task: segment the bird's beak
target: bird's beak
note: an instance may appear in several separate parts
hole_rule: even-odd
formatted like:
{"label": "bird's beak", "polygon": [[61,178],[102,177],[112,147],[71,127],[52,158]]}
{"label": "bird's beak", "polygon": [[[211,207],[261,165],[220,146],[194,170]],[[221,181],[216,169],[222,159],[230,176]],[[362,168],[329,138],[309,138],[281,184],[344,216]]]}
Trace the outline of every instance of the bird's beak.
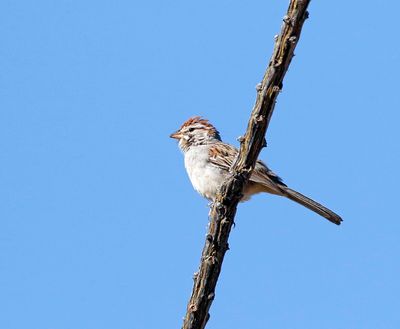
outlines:
{"label": "bird's beak", "polygon": [[170,135],[170,138],[177,139],[181,139],[182,137],[182,133],[181,135],[180,131],[177,131],[173,133]]}

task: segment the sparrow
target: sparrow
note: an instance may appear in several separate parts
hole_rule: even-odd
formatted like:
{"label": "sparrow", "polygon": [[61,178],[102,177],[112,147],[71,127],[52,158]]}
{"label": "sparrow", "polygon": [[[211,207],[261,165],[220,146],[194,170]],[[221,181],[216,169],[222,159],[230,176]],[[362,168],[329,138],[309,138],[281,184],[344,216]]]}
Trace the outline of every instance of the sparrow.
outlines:
{"label": "sparrow", "polygon": [[[184,155],[184,162],[187,173],[194,188],[199,194],[211,201],[215,199],[220,187],[223,183],[229,177],[232,164],[238,154],[238,149],[231,145],[223,142],[217,129],[206,119],[197,116],[190,118],[184,122],[178,130],[170,135],[171,138],[178,140],[178,145]],[[329,209],[317,202],[290,188],[273,172],[262,161],[257,160],[248,182],[244,187],[242,194],[241,202],[249,200],[255,194],[264,192],[285,197],[302,205],[322,216],[338,226],[342,221],[341,217]]]}

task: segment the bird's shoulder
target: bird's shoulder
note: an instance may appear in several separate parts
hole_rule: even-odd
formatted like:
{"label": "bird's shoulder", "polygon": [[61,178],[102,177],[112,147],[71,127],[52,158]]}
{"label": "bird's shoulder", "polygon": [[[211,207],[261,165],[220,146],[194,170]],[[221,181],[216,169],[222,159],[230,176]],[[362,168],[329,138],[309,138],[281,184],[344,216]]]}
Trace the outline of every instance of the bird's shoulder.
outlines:
{"label": "bird's shoulder", "polygon": [[208,152],[210,164],[211,163],[225,169],[229,169],[230,168],[238,153],[238,149],[232,145],[221,142],[219,142],[212,144],[209,148]]}

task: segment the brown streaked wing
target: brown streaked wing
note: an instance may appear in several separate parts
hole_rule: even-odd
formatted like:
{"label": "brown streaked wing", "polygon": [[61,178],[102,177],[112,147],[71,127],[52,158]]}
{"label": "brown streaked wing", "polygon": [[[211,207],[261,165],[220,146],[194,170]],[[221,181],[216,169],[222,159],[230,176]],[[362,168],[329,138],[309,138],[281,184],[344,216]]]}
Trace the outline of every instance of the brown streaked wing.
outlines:
{"label": "brown streaked wing", "polygon": [[238,150],[234,147],[230,145],[222,143],[216,143],[215,145],[211,146],[209,150],[210,162],[211,163],[225,170],[229,171],[230,168],[238,152]]}
{"label": "brown streaked wing", "polygon": [[[216,143],[214,146],[210,147],[209,153],[210,157],[210,163],[211,163],[225,170],[229,171],[236,156],[237,156],[238,150],[234,147],[230,145],[222,143]],[[280,177],[270,170],[262,161],[258,160],[250,178],[251,183],[252,182],[261,184],[271,189],[276,190],[276,192],[280,191],[279,186],[286,186],[282,181]]]}
{"label": "brown streaked wing", "polygon": [[283,182],[281,178],[268,168],[262,161],[258,160],[255,168],[250,179],[255,182],[260,183],[265,185],[268,182],[272,183],[275,185],[287,186]]}

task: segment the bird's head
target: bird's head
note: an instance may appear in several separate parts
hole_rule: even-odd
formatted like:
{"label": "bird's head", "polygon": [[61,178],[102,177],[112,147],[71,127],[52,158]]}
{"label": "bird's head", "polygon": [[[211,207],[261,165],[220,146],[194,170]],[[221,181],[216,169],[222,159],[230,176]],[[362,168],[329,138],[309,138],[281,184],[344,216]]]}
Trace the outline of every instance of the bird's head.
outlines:
{"label": "bird's head", "polygon": [[179,140],[179,146],[185,153],[191,146],[204,145],[214,143],[221,140],[219,133],[215,127],[207,120],[198,116],[191,118],[184,122],[180,128],[175,132],[170,135],[170,137]]}

